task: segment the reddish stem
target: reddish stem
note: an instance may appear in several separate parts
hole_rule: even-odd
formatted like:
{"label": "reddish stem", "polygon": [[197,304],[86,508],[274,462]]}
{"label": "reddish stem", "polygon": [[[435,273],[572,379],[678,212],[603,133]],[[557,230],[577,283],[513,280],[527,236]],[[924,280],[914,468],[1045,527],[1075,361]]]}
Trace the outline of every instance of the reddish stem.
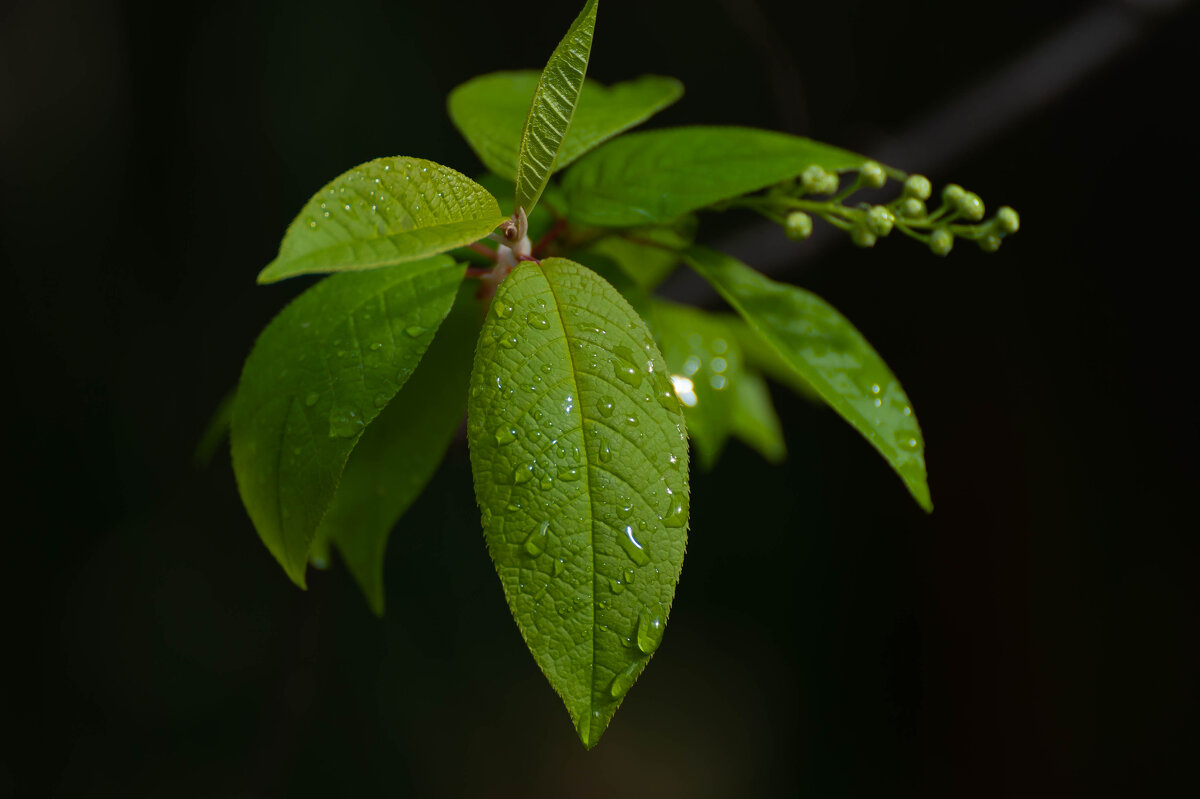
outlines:
{"label": "reddish stem", "polygon": [[497,251],[488,247],[480,242],[475,242],[469,245],[469,248],[493,261],[497,260]]}
{"label": "reddish stem", "polygon": [[492,273],[492,268],[488,267],[467,267],[465,275],[466,278],[481,278]]}
{"label": "reddish stem", "polygon": [[546,247],[563,231],[567,224],[566,218],[559,218],[551,228],[533,245],[532,249],[533,255],[541,255]]}

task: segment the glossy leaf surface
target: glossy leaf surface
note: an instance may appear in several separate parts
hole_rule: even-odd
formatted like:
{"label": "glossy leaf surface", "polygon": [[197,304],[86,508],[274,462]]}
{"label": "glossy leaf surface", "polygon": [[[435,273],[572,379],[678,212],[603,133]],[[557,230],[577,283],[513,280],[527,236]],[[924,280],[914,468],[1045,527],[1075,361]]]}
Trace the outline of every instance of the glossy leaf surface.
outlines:
{"label": "glossy leaf surface", "polygon": [[585,78],[591,48],[597,9],[597,0],[589,0],[552,54],[539,78],[522,130],[515,179],[516,188],[515,203],[529,213],[534,209],[553,171],[563,143],[567,136]]}
{"label": "glossy leaf surface", "polygon": [[242,499],[261,538],[295,583],[303,587],[310,542],[334,495],[346,460],[362,433],[408,379],[452,305],[465,269],[444,255],[387,269],[336,275],[319,282],[287,306],[260,335],[244,366],[234,406],[231,429],[233,465]]}
{"label": "glossy leaf surface", "polygon": [[392,530],[434,474],[466,413],[466,397],[473,352],[479,328],[479,314],[472,284],[463,286],[453,309],[409,381],[366,430],[348,460],[332,504],[318,529],[317,537],[333,541],[377,616],[384,614],[383,566],[387,542]]}
{"label": "glossy leaf surface", "polygon": [[684,214],[730,198],[757,191],[800,174],[808,166],[816,164],[833,171],[853,170],[867,161],[866,157],[808,139],[770,131],[747,128],[698,126],[675,128],[624,135],[591,153],[568,169],[562,181],[571,220],[586,224],[619,227],[669,223]]}
{"label": "glossy leaf surface", "polygon": [[[522,132],[540,76],[534,71],[494,72],[477,77],[455,88],[449,96],[448,105],[453,122],[488,169],[510,181],[516,178]],[[680,98],[683,92],[683,84],[672,78],[647,74],[632,80],[607,86],[590,79],[584,82],[569,129],[553,166],[552,173],[564,168],[603,142],[639,124]]]}
{"label": "glossy leaf surface", "polygon": [[685,260],[708,281],[773,349],[820,394],[821,398],[860,432],[884,457],[897,472],[916,501],[927,510],[932,510],[926,475],[923,438],[909,400],[895,376],[862,335],[843,316],[821,298],[795,286],[777,283],[726,254],[696,245],[685,252]]}
{"label": "glossy leaf surface", "polygon": [[645,325],[610,285],[587,268],[561,258],[520,264],[500,286],[480,335],[471,382],[468,425],[474,481],[488,547],[516,622],[539,666],[562,698],[586,747],[594,745],[659,642],[675,592],[685,549],[688,514],[688,453],[682,415],[666,375],[666,367]]}
{"label": "glossy leaf surface", "polygon": [[648,319],[669,370],[674,390],[683,408],[689,434],[703,468],[712,469],[729,437],[736,401],[737,386],[743,377],[742,358],[737,340],[720,316],[689,307],[656,300],[652,305]]}
{"label": "glossy leaf surface", "polygon": [[259,283],[268,283],[301,274],[368,270],[420,259],[474,242],[487,235],[503,221],[496,199],[480,185],[452,169],[426,160],[403,157],[386,157],[367,162],[339,176],[310,199],[286,231],[278,256],[258,276]]}

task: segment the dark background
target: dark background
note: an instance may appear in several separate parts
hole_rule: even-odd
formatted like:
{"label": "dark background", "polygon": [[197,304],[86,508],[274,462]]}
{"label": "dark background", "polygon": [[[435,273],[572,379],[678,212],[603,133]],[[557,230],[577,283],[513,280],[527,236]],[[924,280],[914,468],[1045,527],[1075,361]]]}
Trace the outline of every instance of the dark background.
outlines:
{"label": "dark background", "polygon": [[[695,474],[689,551],[665,643],[595,751],[586,754],[514,627],[482,543],[463,441],[392,537],[387,563],[388,617],[376,621],[343,568],[312,574],[308,593],[294,589],[260,543],[240,505],[226,457],[196,470],[191,450],[262,326],[305,282],[254,286],[293,213],[322,183],[354,164],[384,154],[420,155],[472,172],[479,167],[443,112],[446,92],[466,78],[492,69],[540,66],[576,11],[576,3],[356,2],[159,3],[10,0],[0,7],[0,252],[3,274],[5,493],[0,772],[0,796],[359,796],[373,793],[472,796],[1150,796],[1194,790],[1197,728],[1195,453],[1194,302],[1185,282],[1196,266],[1195,52],[1200,16],[1189,2],[1061,3],[604,1],[590,74],[607,82],[651,71],[682,77],[689,94],[653,124],[737,123],[789,130],[859,148],[903,143],[903,133],[1098,8],[1129,36],[1064,92],[1051,92],[1053,73],[1021,90],[1040,99],[988,138],[967,126],[939,131],[955,148],[910,146],[905,167],[1019,208],[1024,228],[994,257],[964,245],[943,261],[897,236],[864,253],[838,240],[776,274],[815,289],[854,320],[902,378],[924,425],[936,513],[923,516],[876,454],[831,413],[776,390],[791,458],[777,469],[735,444],[713,474]],[[728,215],[710,220],[714,243],[754,220]],[[671,290],[711,303],[684,281]]]}

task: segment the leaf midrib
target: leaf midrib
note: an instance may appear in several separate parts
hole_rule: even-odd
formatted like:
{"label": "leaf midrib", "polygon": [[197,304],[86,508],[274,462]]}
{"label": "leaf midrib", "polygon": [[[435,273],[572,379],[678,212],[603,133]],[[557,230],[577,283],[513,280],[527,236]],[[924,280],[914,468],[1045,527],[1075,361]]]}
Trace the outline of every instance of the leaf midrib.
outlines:
{"label": "leaf midrib", "polygon": [[594,541],[596,519],[594,495],[591,486],[591,452],[582,396],[579,388],[577,363],[571,349],[571,337],[559,295],[542,265],[538,262],[538,268],[554,300],[556,313],[564,333],[563,339],[571,366],[570,379],[574,389],[580,421],[581,440],[584,446],[584,456],[586,465],[584,481],[588,502],[588,544],[592,562],[592,567],[589,581],[589,605],[591,617],[591,645],[587,691],[588,701],[586,721],[589,742],[591,738],[591,725],[594,706],[596,653],[596,618],[595,587],[597,563]]}

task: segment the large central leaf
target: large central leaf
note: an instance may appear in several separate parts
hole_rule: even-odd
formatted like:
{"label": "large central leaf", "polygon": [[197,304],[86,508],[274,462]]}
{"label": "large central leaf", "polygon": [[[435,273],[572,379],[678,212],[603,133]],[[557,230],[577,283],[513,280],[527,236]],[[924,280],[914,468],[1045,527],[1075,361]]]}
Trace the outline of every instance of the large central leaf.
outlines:
{"label": "large central leaf", "polygon": [[563,186],[571,219],[587,224],[620,227],[669,223],[684,214],[730,198],[758,190],[800,174],[807,167],[815,164],[832,171],[854,170],[867,161],[866,157],[804,138],[770,131],[735,127],[683,127],[625,135],[610,142],[574,164],[565,174]]}
{"label": "large central leaf", "polygon": [[567,136],[586,74],[592,42],[597,9],[597,0],[589,0],[552,54],[539,79],[522,131],[516,178],[515,205],[530,214],[536,205],[552,173],[562,145]]}
{"label": "large central leaf", "polygon": [[673,598],[685,550],[688,509],[688,452],[682,417],[662,359],[646,327],[616,290],[592,271],[565,259],[522,264],[501,284],[480,334],[468,403],[472,467],[487,543],[514,617],[537,662],[564,701],[585,746],[594,746],[622,699],[657,647]]}
{"label": "large central leaf", "polygon": [[[456,126],[488,169],[512,182],[516,178],[524,122],[539,82],[539,73],[532,71],[495,72],[477,77],[455,88],[448,98],[449,111]],[[553,166],[555,172],[564,168],[601,143],[638,124],[677,100],[683,93],[683,85],[674,78],[646,75],[608,87],[589,79],[584,82],[569,129]]]}
{"label": "large central leaf", "polygon": [[297,584],[304,587],[306,562],[316,529],[332,500],[344,466],[359,437],[411,375],[451,307],[465,269],[447,256],[436,257],[383,270],[335,275],[313,286],[275,317],[259,337],[243,368],[232,415],[231,442],[233,465],[242,499],[263,542]]}
{"label": "large central leaf", "polygon": [[431,161],[405,157],[387,157],[370,161],[344,173],[312,197],[288,228],[277,256],[258,276],[259,283],[268,283],[301,274],[373,269],[428,257],[481,239],[503,221],[497,201],[483,187],[454,170]]}

